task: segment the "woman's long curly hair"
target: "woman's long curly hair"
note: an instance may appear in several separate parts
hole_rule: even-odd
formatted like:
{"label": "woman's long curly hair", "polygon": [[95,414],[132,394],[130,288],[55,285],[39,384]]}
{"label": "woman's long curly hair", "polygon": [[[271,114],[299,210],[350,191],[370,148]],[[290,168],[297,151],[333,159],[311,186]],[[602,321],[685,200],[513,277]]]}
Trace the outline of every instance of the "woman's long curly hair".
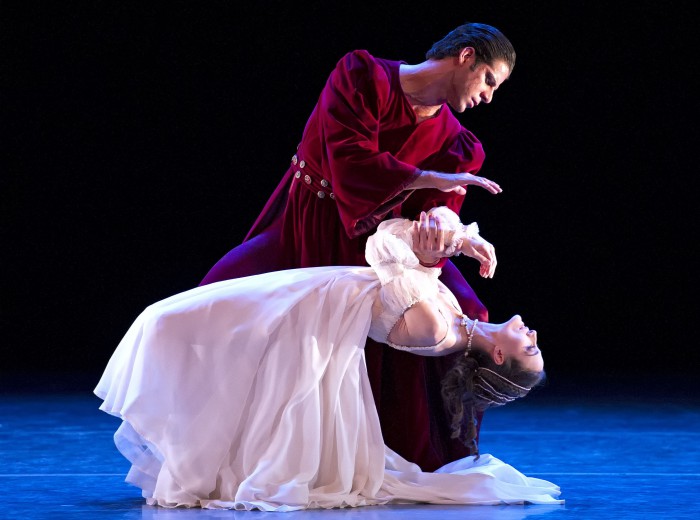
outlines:
{"label": "woman's long curly hair", "polygon": [[452,419],[451,426],[452,438],[460,440],[467,448],[470,455],[479,455],[478,445],[476,441],[477,431],[477,413],[496,406],[501,406],[515,399],[525,396],[531,389],[544,381],[546,372],[526,371],[518,360],[511,358],[499,366],[486,351],[475,349],[466,356],[459,356],[452,367],[445,375],[442,380],[441,390],[444,403]]}

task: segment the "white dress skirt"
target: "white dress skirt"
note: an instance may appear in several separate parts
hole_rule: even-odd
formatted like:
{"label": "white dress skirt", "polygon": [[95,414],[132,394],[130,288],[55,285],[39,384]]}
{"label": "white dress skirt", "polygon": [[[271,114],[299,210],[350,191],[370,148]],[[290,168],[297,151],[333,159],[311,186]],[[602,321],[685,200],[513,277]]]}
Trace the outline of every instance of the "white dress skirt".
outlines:
{"label": "white dress skirt", "polygon": [[[385,253],[380,267],[321,267],[275,272],[203,286],[173,296],[146,308],[134,322],[113,354],[94,392],[103,400],[100,409],[123,420],[114,437],[117,448],[133,464],[125,480],[139,487],[150,505],[274,511],[360,506],[393,503],[480,504],[562,503],[556,484],[526,476],[489,454],[457,460],[429,474],[385,447],[364,361],[365,338],[381,324],[372,322],[372,306],[402,269],[392,265],[387,279]],[[427,275],[422,282],[435,286],[435,277]],[[402,261],[406,271],[416,270]]]}

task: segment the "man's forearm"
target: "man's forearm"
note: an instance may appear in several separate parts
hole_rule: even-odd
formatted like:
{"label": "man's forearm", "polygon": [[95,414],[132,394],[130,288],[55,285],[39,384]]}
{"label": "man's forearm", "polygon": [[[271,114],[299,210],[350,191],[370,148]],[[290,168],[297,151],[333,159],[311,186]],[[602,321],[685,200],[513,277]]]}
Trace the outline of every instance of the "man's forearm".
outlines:
{"label": "man's forearm", "polygon": [[442,175],[437,172],[426,170],[416,169],[419,174],[413,182],[406,187],[407,190],[420,189],[431,188],[435,187],[435,179],[437,175]]}

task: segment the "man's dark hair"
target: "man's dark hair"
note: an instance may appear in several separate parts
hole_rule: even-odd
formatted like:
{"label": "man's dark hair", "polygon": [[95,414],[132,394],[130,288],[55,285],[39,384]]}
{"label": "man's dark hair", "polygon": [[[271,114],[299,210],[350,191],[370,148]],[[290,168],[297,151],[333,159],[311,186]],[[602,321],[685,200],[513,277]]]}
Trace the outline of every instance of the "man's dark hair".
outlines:
{"label": "man's dark hair", "polygon": [[497,60],[503,60],[509,67],[509,73],[514,69],[516,55],[514,48],[508,39],[497,29],[489,25],[477,23],[468,23],[458,27],[449,33],[442,39],[434,44],[426,54],[426,59],[439,59],[456,56],[464,47],[471,47],[475,48],[476,62],[483,62],[491,66]]}

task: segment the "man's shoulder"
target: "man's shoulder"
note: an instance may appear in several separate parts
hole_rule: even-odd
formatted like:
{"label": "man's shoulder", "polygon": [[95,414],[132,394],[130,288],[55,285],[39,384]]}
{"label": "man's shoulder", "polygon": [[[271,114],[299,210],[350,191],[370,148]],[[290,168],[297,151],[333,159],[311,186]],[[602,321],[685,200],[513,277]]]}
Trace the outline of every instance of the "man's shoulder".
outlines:
{"label": "man's shoulder", "polygon": [[373,56],[369,51],[362,49],[358,49],[346,53],[339,61],[336,67],[336,71],[362,82],[368,80],[377,88],[381,85],[389,85],[392,74],[392,62],[384,59]]}
{"label": "man's shoulder", "polygon": [[353,66],[357,66],[374,67],[385,61],[372,55],[370,52],[364,49],[356,49],[347,53],[339,60],[339,64],[343,64]]}

